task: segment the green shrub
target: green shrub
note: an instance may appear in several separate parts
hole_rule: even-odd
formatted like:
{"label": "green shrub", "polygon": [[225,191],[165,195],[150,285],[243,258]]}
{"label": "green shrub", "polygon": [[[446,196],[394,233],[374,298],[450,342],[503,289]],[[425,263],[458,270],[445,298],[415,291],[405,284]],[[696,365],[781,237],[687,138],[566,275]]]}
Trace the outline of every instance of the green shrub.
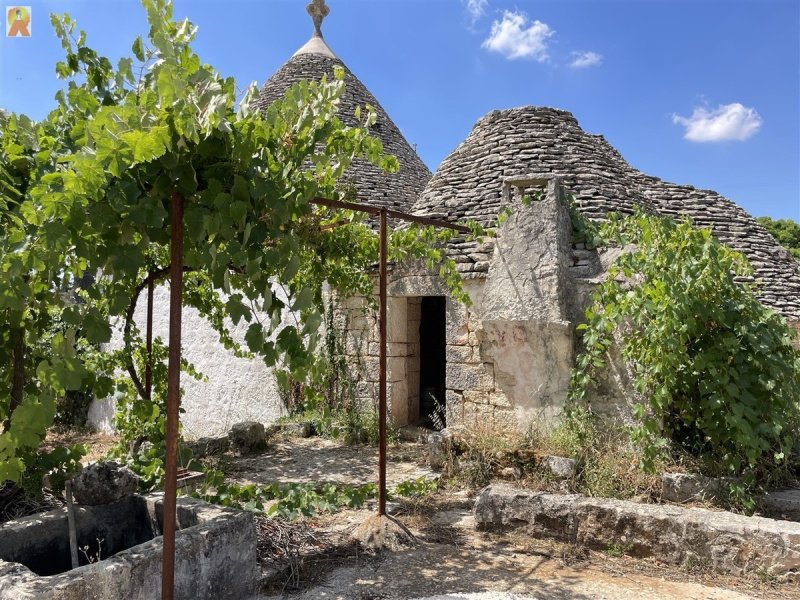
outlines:
{"label": "green shrub", "polygon": [[657,461],[669,452],[690,454],[718,465],[725,474],[742,475],[749,484],[769,471],[790,464],[798,456],[794,440],[800,421],[800,353],[796,348],[797,335],[780,315],[765,307],[756,297],[756,285],[741,282],[753,274],[746,257],[720,244],[707,229],[696,228],[690,220],[676,221],[639,214],[623,217],[614,216],[599,229],[604,241],[622,247],[635,243],[635,249],[620,256],[611,267],[606,281],[598,287],[586,312],[587,322],[581,326],[584,351],[579,355],[572,380],[571,399],[578,405],[591,405],[589,390],[606,363],[608,350],[616,343],[615,332],[620,332],[622,356],[632,369],[636,391],[642,399],[633,412],[637,424],[632,430],[632,438],[643,449],[642,466],[653,471]]}

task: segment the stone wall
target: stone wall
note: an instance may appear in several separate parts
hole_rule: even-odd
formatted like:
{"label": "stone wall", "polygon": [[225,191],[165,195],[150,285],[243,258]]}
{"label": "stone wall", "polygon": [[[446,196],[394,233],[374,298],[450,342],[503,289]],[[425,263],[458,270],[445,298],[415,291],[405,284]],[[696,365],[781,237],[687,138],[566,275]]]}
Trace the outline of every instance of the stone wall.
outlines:
{"label": "stone wall", "polygon": [[[568,207],[559,192],[557,179],[535,177],[509,182],[509,187],[549,186],[545,198],[525,206],[517,201],[516,209],[497,232],[487,278],[466,276],[465,285],[473,304],[467,308],[453,299],[440,279],[414,264],[391,269],[388,288],[388,321],[387,398],[395,425],[413,423],[419,416],[419,350],[420,300],[427,296],[446,296],[446,426],[494,425],[502,428],[525,429],[531,421],[550,422],[559,416],[566,401],[574,354],[574,315],[581,315],[585,305],[578,306],[595,284],[587,280],[587,294],[579,298],[575,293],[577,278],[590,274],[586,265],[600,263],[597,253],[575,261]],[[350,362],[363,365],[363,380],[358,387],[361,400],[377,400],[378,360],[378,332],[376,315],[366,310],[365,299],[349,299],[340,303],[341,318],[347,322],[347,345]]]}

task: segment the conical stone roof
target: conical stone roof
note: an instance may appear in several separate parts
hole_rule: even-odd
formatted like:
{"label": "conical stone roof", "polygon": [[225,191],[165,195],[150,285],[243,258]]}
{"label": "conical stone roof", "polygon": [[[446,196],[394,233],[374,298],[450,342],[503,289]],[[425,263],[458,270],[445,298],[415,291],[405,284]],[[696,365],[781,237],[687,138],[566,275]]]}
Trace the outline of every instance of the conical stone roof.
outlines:
{"label": "conical stone roof", "polygon": [[[469,135],[442,163],[422,194],[414,209],[416,214],[456,220],[473,219],[486,225],[492,225],[502,205],[503,178],[550,172],[561,177],[567,189],[573,194],[582,213],[591,219],[603,219],[608,212],[630,213],[636,205],[658,214],[674,216],[687,215],[699,226],[709,227],[720,241],[747,256],[754,268],[756,279],[761,280],[760,296],[763,303],[777,310],[792,320],[800,320],[800,263],[742,208],[713,191],[669,183],[637,171],[601,136],[586,134],[570,112],[550,108],[529,106],[489,113],[478,121]],[[467,242],[456,242],[454,248],[460,271],[477,275],[486,270],[492,249],[491,243],[478,247]]]}
{"label": "conical stone roof", "polygon": [[[273,102],[282,97],[291,85],[302,80],[319,81],[325,74],[330,79],[336,66],[343,67],[345,74],[345,90],[340,100],[339,117],[346,125],[356,126],[355,109],[369,104],[376,111],[377,121],[370,132],[382,142],[384,151],[397,157],[401,167],[397,173],[389,174],[364,160],[356,160],[344,177],[357,187],[359,202],[410,212],[432,174],[374,96],[334,53],[322,38],[319,26],[315,18],[316,29],[312,38],[289,59],[278,71],[267,80],[260,92],[258,104],[263,111]],[[314,16],[311,4],[308,11]]]}

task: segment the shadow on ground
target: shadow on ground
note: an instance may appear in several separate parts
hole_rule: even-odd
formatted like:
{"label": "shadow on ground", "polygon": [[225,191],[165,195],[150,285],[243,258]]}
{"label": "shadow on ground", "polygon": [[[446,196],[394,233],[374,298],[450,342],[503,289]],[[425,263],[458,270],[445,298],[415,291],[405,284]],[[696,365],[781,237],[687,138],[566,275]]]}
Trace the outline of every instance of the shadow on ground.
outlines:
{"label": "shadow on ground", "polygon": [[[237,481],[264,484],[273,482],[288,483],[314,483],[361,484],[375,482],[377,478],[378,450],[371,446],[343,446],[338,443],[320,438],[301,438],[276,442],[265,452],[255,455],[225,458],[222,467],[228,476]],[[389,462],[387,470],[387,481],[390,486],[400,482],[434,474],[431,470],[423,465],[422,447],[418,444],[404,443],[389,448]]]}

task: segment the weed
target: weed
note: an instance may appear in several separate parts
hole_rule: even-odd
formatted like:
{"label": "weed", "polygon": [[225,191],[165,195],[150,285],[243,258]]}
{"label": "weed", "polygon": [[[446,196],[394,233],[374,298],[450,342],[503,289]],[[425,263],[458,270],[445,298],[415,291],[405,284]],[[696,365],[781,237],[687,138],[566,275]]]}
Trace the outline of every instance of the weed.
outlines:
{"label": "weed", "polygon": [[[560,424],[548,430],[532,428],[526,433],[525,441],[537,455],[553,455],[569,457],[577,461],[578,469],[574,480],[565,482],[572,490],[588,496],[627,499],[644,496],[651,497],[656,495],[660,485],[659,476],[642,472],[639,455],[630,440],[628,430],[616,423],[604,420],[585,411],[573,410]],[[539,473],[546,482],[551,478],[545,473]]]}
{"label": "weed", "polygon": [[427,496],[438,491],[440,482],[438,478],[432,478],[424,476],[415,479],[401,482],[395,487],[394,492],[395,495],[410,498],[418,498]]}
{"label": "weed", "polygon": [[633,544],[629,543],[615,542],[610,544],[605,551],[606,554],[612,557],[616,558],[620,558],[628,554],[633,548]]}
{"label": "weed", "polygon": [[[377,498],[377,486],[373,483],[361,485],[338,485],[330,483],[321,485],[294,483],[285,484],[273,483],[266,485],[226,483],[224,474],[220,471],[209,471],[206,476],[206,482],[192,495],[209,502],[224,506],[229,506],[273,517],[278,517],[291,520],[304,516],[313,516],[323,513],[331,513],[344,508],[361,508],[367,501]],[[389,496],[420,497],[427,495],[438,489],[438,480],[423,478],[402,482],[393,489],[388,490]]]}
{"label": "weed", "polygon": [[522,438],[518,433],[489,422],[476,422],[471,428],[457,432],[451,445],[451,458],[446,466],[446,473],[456,476],[469,486],[475,488],[486,486],[498,468],[514,461],[516,453],[522,444]]}
{"label": "weed", "polygon": [[777,576],[768,569],[764,568],[756,569],[755,574],[758,580],[763,584],[769,586],[774,586],[778,581]]}
{"label": "weed", "polygon": [[102,543],[105,541],[104,538],[96,538],[97,544],[97,553],[90,553],[90,545],[85,545],[79,549],[86,559],[89,564],[101,561]]}

